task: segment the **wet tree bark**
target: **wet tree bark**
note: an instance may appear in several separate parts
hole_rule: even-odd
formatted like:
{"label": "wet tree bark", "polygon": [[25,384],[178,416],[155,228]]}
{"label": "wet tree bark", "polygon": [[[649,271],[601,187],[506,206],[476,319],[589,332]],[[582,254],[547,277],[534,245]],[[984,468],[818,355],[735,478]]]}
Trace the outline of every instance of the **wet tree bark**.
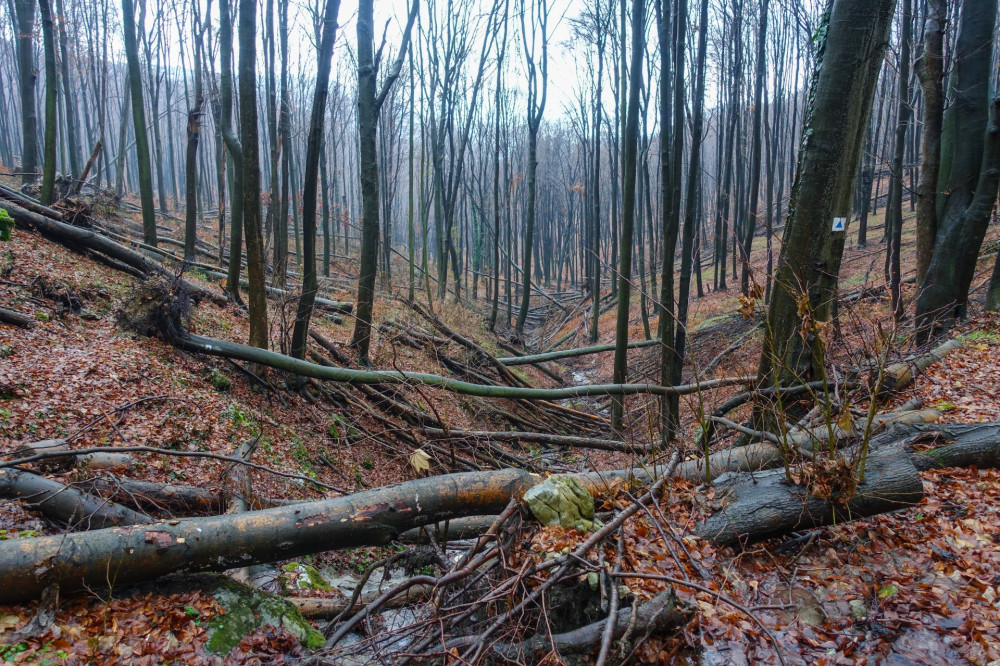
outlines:
{"label": "wet tree bark", "polygon": [[[779,382],[806,381],[822,376],[822,351],[817,343],[817,329],[830,320],[845,239],[858,162],[871,110],[879,70],[887,44],[895,0],[835,0],[823,18],[819,32],[821,39],[810,94],[792,199],[797,204],[791,207],[785,228],[775,279],[775,288],[768,312],[768,332],[760,362],[760,377],[771,384],[773,374]],[[814,323],[804,331],[800,298]],[[835,219],[845,219],[841,230],[834,230]]]}
{"label": "wet tree bark", "polygon": [[22,142],[21,161],[22,183],[27,184],[35,182],[38,165],[37,148],[37,117],[35,101],[35,88],[36,78],[34,66],[34,50],[33,45],[35,6],[35,0],[16,0],[14,4],[17,23],[17,35],[19,86],[21,104]]}
{"label": "wet tree bark", "polygon": [[[143,237],[145,243],[155,247],[157,243],[155,209],[148,137],[143,96],[143,86],[136,39],[136,24],[133,0],[122,0],[122,21],[124,33],[124,47],[127,63],[129,91],[131,104],[143,224]],[[120,150],[124,153],[125,147],[121,145]]]}
{"label": "wet tree bark", "polygon": [[54,25],[50,0],[39,0],[43,38],[43,44],[46,78],[44,147],[43,164],[43,175],[40,196],[40,202],[44,205],[50,205],[54,200],[54,190],[56,170],[56,153],[57,97],[56,62],[54,36]]}
{"label": "wet tree bark", "polygon": [[[266,295],[264,284],[265,263],[261,221],[260,176],[256,90],[256,20],[257,8],[255,0],[239,0],[239,101],[241,128],[242,166],[242,189],[243,227],[246,238],[250,328],[249,341],[252,346],[264,349],[268,348],[268,335]],[[230,265],[240,263],[231,259]],[[233,256],[238,256],[234,245]],[[127,4],[132,0],[123,0]]]}
{"label": "wet tree bark", "polygon": [[997,12],[996,0],[971,0],[963,5],[958,39],[955,50],[955,68],[951,76],[954,80],[955,98],[945,117],[939,183],[944,183],[938,202],[938,225],[932,256],[917,299],[918,338],[922,340],[938,332],[938,321],[945,331],[954,320],[965,317],[969,291],[1000,181],[1000,95],[989,101],[989,83],[992,64],[993,26]]}
{"label": "wet tree bark", "polygon": [[307,141],[307,146],[303,202],[304,264],[302,271],[302,291],[297,308],[291,343],[291,355],[296,358],[304,358],[307,344],[309,324],[318,287],[318,281],[316,272],[317,190],[319,166],[324,130],[332,55],[336,32],[340,0],[327,0],[324,14],[322,35],[319,49],[315,91]]}
{"label": "wet tree bark", "polygon": [[917,269],[916,284],[922,284],[931,260],[937,227],[936,205],[937,199],[937,186],[941,156],[941,138],[944,104],[944,95],[942,87],[943,73],[943,48],[946,11],[946,0],[928,0],[924,31],[923,52],[916,64],[916,69],[921,85],[923,96],[923,120],[921,161],[917,205]]}

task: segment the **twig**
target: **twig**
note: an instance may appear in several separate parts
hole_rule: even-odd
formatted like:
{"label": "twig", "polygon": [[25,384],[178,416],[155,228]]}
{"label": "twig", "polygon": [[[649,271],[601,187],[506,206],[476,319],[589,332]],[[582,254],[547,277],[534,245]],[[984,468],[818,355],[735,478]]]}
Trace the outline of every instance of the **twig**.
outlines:
{"label": "twig", "polygon": [[750,609],[718,591],[713,590],[693,582],[665,575],[637,573],[619,573],[610,575],[621,578],[635,578],[666,581],[679,586],[692,588],[709,594],[739,610],[759,626],[773,644],[779,660],[782,666],[787,666],[782,654],[781,647],[773,633],[756,617]]}
{"label": "twig", "polygon": [[[197,457],[224,461],[246,466],[286,478],[295,479],[310,483],[325,489],[348,495],[349,491],[324,483],[307,476],[282,471],[235,457],[207,452],[197,452],[173,450],[149,446],[140,446],[118,447],[104,446],[70,450],[69,455],[84,455],[94,453],[150,453],[181,457]],[[65,451],[43,452],[9,461],[0,462],[0,468],[12,467],[52,457],[64,457],[69,454]]]}
{"label": "twig", "polygon": [[618,557],[611,575],[612,579],[610,593],[608,616],[602,636],[600,648],[595,666],[604,666],[609,654],[615,631],[618,617],[619,593],[617,580],[614,580],[614,576],[621,573],[621,562],[624,557],[623,546],[623,536],[619,532],[618,545]]}
{"label": "twig", "polygon": [[179,398],[163,394],[162,395],[148,396],[133,401],[105,412],[68,436],[64,440],[67,444],[112,414],[123,411],[129,408],[145,402],[150,402],[160,400],[183,402],[189,402],[184,398]]}

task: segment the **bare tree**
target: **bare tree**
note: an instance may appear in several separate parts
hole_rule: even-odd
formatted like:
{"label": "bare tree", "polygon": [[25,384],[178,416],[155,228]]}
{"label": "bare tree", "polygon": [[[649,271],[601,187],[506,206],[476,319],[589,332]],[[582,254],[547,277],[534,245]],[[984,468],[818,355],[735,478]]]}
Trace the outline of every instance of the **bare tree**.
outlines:
{"label": "bare tree", "polygon": [[[144,243],[157,246],[157,235],[149,147],[144,103],[143,86],[136,39],[136,22],[133,0],[122,0],[123,16],[124,47],[127,63],[134,135],[143,225]],[[124,152],[124,145],[119,149]]]}
{"label": "bare tree", "polygon": [[[256,82],[256,0],[239,0],[239,93],[243,181],[242,185],[243,225],[246,241],[250,325],[249,342],[252,346],[266,349],[268,344],[267,308],[264,278],[265,263],[261,223],[260,178]],[[239,262],[238,252],[234,247],[230,262]]]}
{"label": "bare tree", "polygon": [[[523,242],[522,279],[522,298],[515,328],[519,333],[523,333],[530,305],[532,266],[532,253],[534,241],[536,215],[538,148],[538,134],[546,103],[548,79],[548,27],[549,9],[548,0],[521,0],[520,14],[524,53],[527,71],[527,124],[528,128],[527,175],[527,196],[525,230]],[[531,26],[530,37],[526,20],[527,16]]]}
{"label": "bare tree", "polygon": [[302,293],[298,304],[291,342],[291,355],[296,358],[304,359],[308,335],[309,323],[318,286],[316,270],[317,192],[321,146],[323,138],[332,56],[336,34],[340,0],[327,0],[322,22],[323,26],[317,61],[317,77],[309,128],[304,179],[303,212],[303,280]]}
{"label": "bare tree", "polygon": [[399,74],[408,49],[411,31],[419,8],[419,0],[413,0],[397,59],[392,65],[380,89],[376,90],[376,59],[374,51],[373,0],[361,0],[357,19],[358,59],[358,103],[360,142],[360,156],[362,200],[362,239],[355,326],[351,343],[361,361],[367,363],[369,350],[378,256],[379,230],[379,186],[376,133],[379,111]]}
{"label": "bare tree", "polygon": [[16,11],[20,99],[21,104],[22,140],[21,163],[22,182],[26,184],[35,182],[38,167],[37,148],[37,119],[35,103],[35,76],[33,44],[35,0],[15,0],[14,5]]}
{"label": "bare tree", "polygon": [[[642,86],[642,69],[645,46],[645,0],[632,0],[632,21],[631,58],[628,84],[629,91],[623,151],[623,206],[621,250],[618,279],[619,284],[613,376],[613,383],[622,384],[627,383],[627,353],[631,287],[633,237],[636,203],[636,186],[640,93]],[[612,399],[611,426],[614,431],[621,431],[623,416],[623,400],[617,396]]]}

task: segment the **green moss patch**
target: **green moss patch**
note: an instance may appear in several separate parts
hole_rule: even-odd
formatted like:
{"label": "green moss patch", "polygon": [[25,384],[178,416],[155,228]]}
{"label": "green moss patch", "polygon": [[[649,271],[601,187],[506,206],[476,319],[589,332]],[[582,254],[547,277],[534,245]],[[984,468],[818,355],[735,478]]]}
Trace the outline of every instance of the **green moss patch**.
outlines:
{"label": "green moss patch", "polygon": [[225,610],[225,614],[214,617],[211,621],[205,646],[208,651],[220,655],[225,655],[238,645],[244,636],[265,625],[270,625],[284,629],[298,638],[303,645],[310,649],[317,649],[324,644],[324,637],[304,619],[298,609],[289,601],[248,587],[228,579],[217,577],[218,581],[212,595]]}

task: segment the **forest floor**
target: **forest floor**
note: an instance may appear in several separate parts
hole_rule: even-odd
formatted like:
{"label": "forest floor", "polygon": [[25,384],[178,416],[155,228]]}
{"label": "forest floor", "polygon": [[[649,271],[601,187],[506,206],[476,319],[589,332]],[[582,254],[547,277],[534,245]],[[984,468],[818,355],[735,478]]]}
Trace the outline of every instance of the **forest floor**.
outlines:
{"label": "forest floor", "polygon": [[[29,330],[0,325],[0,454],[8,457],[24,443],[55,438],[69,439],[73,447],[150,445],[183,452],[231,455],[245,440],[260,437],[254,462],[300,477],[286,478],[261,470],[250,471],[254,492],[263,498],[316,499],[411,479],[421,474],[411,466],[414,431],[403,421],[350,403],[338,408],[285,389],[276,375],[266,389],[244,369],[224,361],[185,353],[159,340],[123,332],[117,314],[138,281],[21,229],[10,242],[0,243],[0,304],[33,314],[37,321]],[[677,587],[678,595],[699,610],[673,638],[649,638],[630,659],[645,663],[740,663],[879,664],[1000,663],[1000,471],[962,468],[923,472],[926,500],[914,508],[756,544],[744,550],[719,549],[688,535],[683,558],[667,558],[652,526],[643,517],[629,522],[624,537],[632,569],[686,577],[712,592]],[[247,663],[281,663],[302,653],[296,638],[284,630],[266,626],[247,635],[226,658],[208,652],[204,643],[223,609],[213,597],[196,589],[170,593],[147,588],[140,593],[95,591],[59,599],[53,623],[30,637],[18,633],[38,612],[39,604],[0,606],[0,661],[19,663]],[[918,397],[952,423],[1000,420],[1000,317],[983,314],[975,299],[972,317],[956,332],[964,346],[930,369],[885,409]],[[752,373],[760,354],[760,334],[739,312],[738,290],[729,289],[693,301],[690,378],[718,358],[712,377]],[[376,332],[371,359],[376,367],[450,373],[441,353],[402,344],[398,330],[422,330],[423,323],[400,299],[382,295],[374,317],[400,326]],[[521,405],[407,387],[399,396],[456,429],[509,429]],[[133,479],[196,486],[223,494],[229,481],[227,465],[217,460],[134,453],[130,465],[113,473]],[[888,312],[885,297],[844,305],[835,346],[845,367],[871,347],[870,334]],[[545,470],[613,469],[633,462],[626,454],[525,446],[502,448]],[[242,343],[249,332],[244,310],[203,302],[191,312],[190,331]],[[874,229],[867,249],[848,245],[841,281],[843,293],[881,284],[883,248]],[[664,509],[680,534],[711,503],[712,489],[678,480],[664,496]],[[482,304],[451,305],[434,308],[444,324],[502,357],[498,338],[485,329]],[[0,500],[0,541],[64,532],[12,501]],[[574,529],[527,527],[523,558],[542,558],[586,538]],[[325,572],[357,573],[397,547],[321,553],[308,561]],[[611,381],[609,353],[549,366],[568,380]],[[635,396],[627,402],[631,439],[652,441],[650,400]],[[690,446],[699,410],[707,411],[730,395],[723,391],[686,401],[682,441]],[[289,333],[294,303],[271,303],[271,343],[280,351]],[[348,356],[352,319],[341,324],[316,316],[317,329]],[[655,349],[632,351],[630,366],[634,380],[655,379]],[[431,475],[450,471],[456,451],[428,448]],[[518,366],[518,375],[540,387],[555,383],[533,366]],[[656,581],[629,582],[638,599],[657,592]],[[613,340],[613,309],[601,317],[600,341]],[[70,484],[95,474],[76,469],[55,478]],[[587,400],[571,407],[602,414],[607,404]],[[579,325],[582,315],[545,335],[551,340]],[[762,276],[765,252],[760,238],[752,262]],[[333,270],[351,276],[352,260],[339,259]],[[905,330],[896,335],[899,356],[909,351]],[[328,297],[352,300],[349,282]],[[643,338],[642,320],[634,316],[631,339]],[[296,593],[295,572],[284,578],[285,593]],[[992,259],[984,262],[974,287],[989,275]],[[186,276],[217,289],[204,275],[192,270]],[[913,238],[904,236],[904,274]],[[339,592],[308,590],[305,596],[336,596]],[[176,238],[180,222],[164,220]],[[749,614],[723,600],[737,601]]]}

